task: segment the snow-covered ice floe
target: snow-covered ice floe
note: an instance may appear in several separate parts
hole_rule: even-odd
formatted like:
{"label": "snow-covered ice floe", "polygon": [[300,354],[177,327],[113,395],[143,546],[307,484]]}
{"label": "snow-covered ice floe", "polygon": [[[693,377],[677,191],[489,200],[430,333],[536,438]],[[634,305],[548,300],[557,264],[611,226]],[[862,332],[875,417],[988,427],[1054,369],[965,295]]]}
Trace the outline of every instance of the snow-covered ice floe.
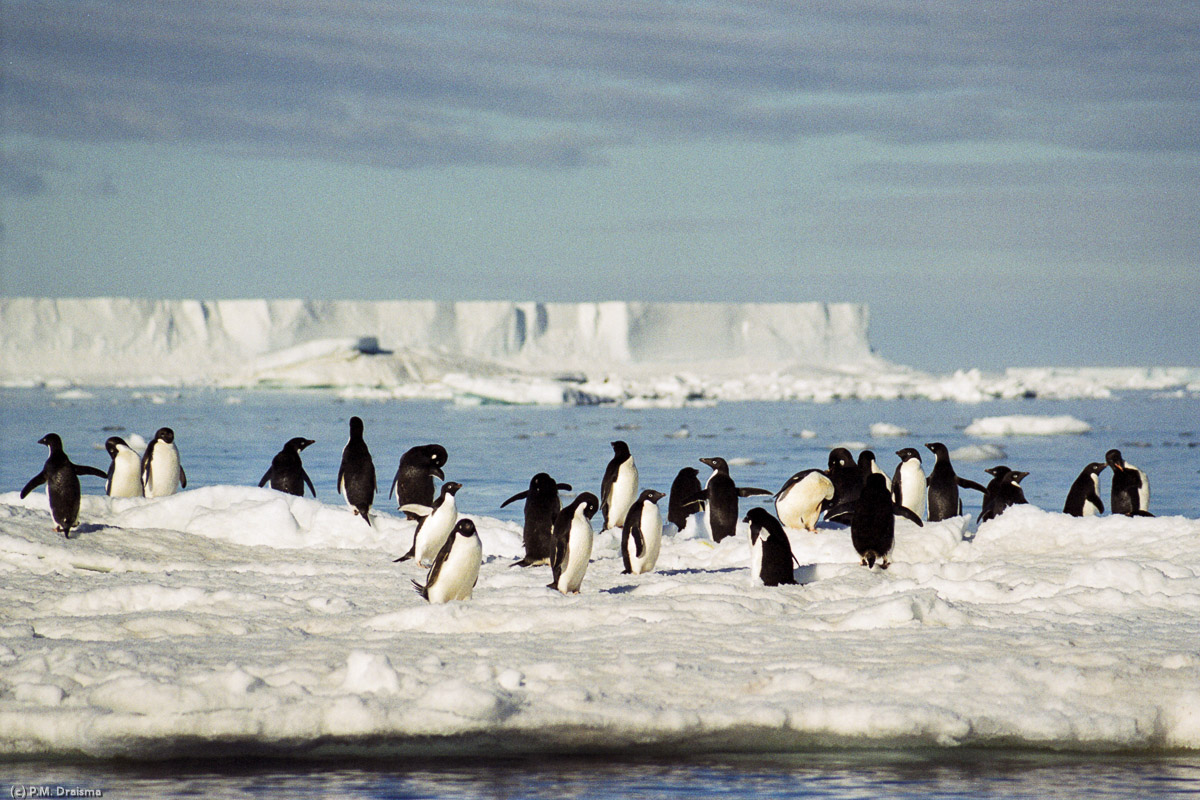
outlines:
{"label": "snow-covered ice floe", "polygon": [[991,437],[1072,435],[1084,434],[1093,430],[1088,423],[1068,415],[1011,415],[975,419],[964,431],[968,435],[984,438]]}
{"label": "snow-covered ice floe", "polygon": [[522,549],[519,525],[475,515],[486,557],[473,600],[432,606],[410,589],[419,567],[391,562],[409,546],[415,524],[381,512],[371,528],[344,507],[255,488],[213,486],[154,500],[84,496],[80,530],[71,541],[53,532],[44,494],[0,496],[0,746],[7,756],[158,758],[258,753],[308,758],[348,754],[677,753],[792,750],[815,746],[982,745],[1110,750],[1200,747],[1200,521],[1178,518],[1069,517],[1024,506],[976,528],[965,516],[921,528],[899,519],[893,565],[885,572],[860,567],[844,527],[789,532],[798,562],[798,586],[769,588],[750,584],[748,531],[714,545],[692,526],[667,535],[655,573],[623,576],[615,532],[600,533],[580,595],[564,596],[547,588],[548,568],[511,569]]}

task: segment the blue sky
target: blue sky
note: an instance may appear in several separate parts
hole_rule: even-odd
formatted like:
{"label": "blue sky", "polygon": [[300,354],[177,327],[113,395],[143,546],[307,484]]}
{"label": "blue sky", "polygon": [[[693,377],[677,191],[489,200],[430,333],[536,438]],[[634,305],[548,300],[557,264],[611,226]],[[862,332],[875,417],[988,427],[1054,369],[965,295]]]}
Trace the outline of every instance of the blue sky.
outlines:
{"label": "blue sky", "polygon": [[1192,2],[1035,2],[595,3],[171,2],[5,2],[0,187],[3,202],[2,289],[6,295],[741,301],[828,300],[870,303],[874,347],[886,358],[931,369],[1017,365],[1200,364],[1200,6]]}

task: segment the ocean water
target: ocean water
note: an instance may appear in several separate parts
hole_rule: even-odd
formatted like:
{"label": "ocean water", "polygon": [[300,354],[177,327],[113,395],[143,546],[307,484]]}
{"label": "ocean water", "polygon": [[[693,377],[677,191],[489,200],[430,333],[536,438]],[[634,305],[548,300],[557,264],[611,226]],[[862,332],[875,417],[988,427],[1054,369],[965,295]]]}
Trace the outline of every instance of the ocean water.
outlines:
{"label": "ocean water", "polygon": [[[615,438],[630,443],[645,486],[666,490],[680,466],[698,466],[700,456],[725,456],[738,483],[776,490],[795,470],[824,465],[830,446],[871,447],[889,473],[896,464],[895,450],[940,439],[952,449],[989,442],[1004,449],[1003,458],[955,463],[958,474],[982,481],[984,469],[999,461],[1031,473],[1024,485],[1031,504],[1058,511],[1070,484],[1083,465],[1115,446],[1150,475],[1154,513],[1195,518],[1200,512],[1200,398],[1129,393],[1110,400],[992,402],[972,405],[920,401],[722,404],[710,407],[637,410],[615,407],[460,406],[451,403],[346,401],[329,392],[87,390],[63,396],[42,389],[0,389],[0,491],[16,491],[41,468],[46,450],[35,441],[48,431],[60,433],[74,461],[106,467],[102,442],[110,435],[150,437],[160,425],[174,427],[190,487],[218,484],[256,485],[284,441],[298,435],[317,440],[303,455],[321,500],[341,504],[333,486],[350,415],[361,415],[382,482],[388,482],[405,448],[438,441],[450,451],[446,477],[465,484],[457,499],[463,511],[518,521],[521,504],[499,509],[502,500],[526,488],[529,476],[543,470],[581,490],[597,490]],[[105,797],[670,797],[1107,797],[1200,796],[1200,753],[1069,753],[945,748],[913,750],[850,749],[774,754],[693,753],[686,756],[631,752],[600,760],[552,753],[526,759],[362,762],[220,761],[133,763],[50,761],[0,763],[0,795],[68,796],[71,789],[100,790]],[[1012,414],[1071,415],[1093,426],[1088,434],[979,440],[962,431],[975,418]],[[869,427],[878,421],[900,426],[910,435],[872,438]],[[101,493],[101,480],[84,479],[85,492]],[[977,496],[965,493],[967,511],[978,510]],[[1102,476],[1102,493],[1107,503],[1108,472]],[[394,508],[380,493],[377,508]]]}

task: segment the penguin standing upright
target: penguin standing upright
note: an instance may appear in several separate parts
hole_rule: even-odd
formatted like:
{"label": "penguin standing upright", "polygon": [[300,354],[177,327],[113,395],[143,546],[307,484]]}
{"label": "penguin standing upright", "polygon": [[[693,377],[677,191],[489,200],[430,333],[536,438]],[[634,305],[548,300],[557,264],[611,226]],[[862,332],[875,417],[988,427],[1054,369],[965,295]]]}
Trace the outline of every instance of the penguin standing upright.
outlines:
{"label": "penguin standing upright", "polygon": [[187,482],[186,475],[182,467],[173,429],[163,426],[157,431],[143,454],[141,465],[141,470],[145,496],[151,498],[173,495],[179,488],[186,488]]}
{"label": "penguin standing upright", "polygon": [[712,457],[698,459],[713,469],[702,495],[695,499],[704,503],[704,514],[705,522],[713,542],[719,542],[724,539],[735,535],[737,523],[739,519],[738,498],[759,495],[771,495],[767,490],[751,487],[737,487],[729,473],[728,464],[724,458]]}
{"label": "penguin standing upright", "polygon": [[1027,503],[1023,490],[1019,483],[1030,473],[1004,468],[992,468],[997,470],[995,477],[988,485],[988,498],[976,522],[988,521],[998,516],[1008,507]]}
{"label": "penguin standing upright", "polygon": [[1099,473],[1105,469],[1108,464],[1099,462],[1092,462],[1085,466],[1070,487],[1064,506],[1063,513],[1073,516],[1080,517],[1097,515],[1104,511],[1104,505],[1099,495]]}
{"label": "penguin standing upright", "polygon": [[661,514],[657,504],[665,495],[657,490],[646,489],[640,495],[628,512],[622,530],[621,550],[624,567],[623,574],[642,574],[652,571],[657,561],[661,549],[663,526]]}
{"label": "penguin standing upright", "polygon": [[686,526],[689,519],[696,510],[695,504],[691,504],[695,497],[701,493],[703,488],[698,478],[698,470],[693,467],[684,467],[679,471],[670,488],[667,521],[675,526],[678,531],[682,531]]}
{"label": "penguin standing upright", "polygon": [[349,422],[349,439],[344,447],[336,481],[337,491],[342,494],[348,505],[371,526],[371,522],[369,513],[377,490],[376,472],[372,457],[364,439],[364,422],[359,416],[352,416]]}
{"label": "penguin standing upright", "polygon": [[295,437],[286,442],[280,452],[275,455],[270,466],[261,479],[259,484],[260,488],[269,482],[272,489],[302,497],[306,484],[315,498],[315,487],[303,467],[300,452],[315,441],[301,437]]}
{"label": "penguin standing upright", "polygon": [[1149,511],[1150,490],[1147,476],[1142,470],[1124,460],[1119,449],[1110,449],[1106,454],[1106,464],[1112,468],[1111,491],[1111,513],[1129,516],[1153,516]]}
{"label": "penguin standing upright", "polygon": [[409,510],[422,515],[414,534],[412,544],[408,552],[394,562],[402,562],[415,557],[420,565],[428,565],[437,555],[455,527],[458,517],[455,496],[462,484],[454,482],[447,482],[442,485],[440,495],[431,507],[418,507],[414,504],[408,504],[400,510]]}
{"label": "penguin standing upright", "polygon": [[[429,444],[411,448],[402,455],[389,492],[389,497],[395,494],[398,506],[402,511],[406,504],[416,504],[422,506],[431,506],[435,498],[434,477],[444,480],[445,476],[442,470],[448,459],[448,454],[445,448],[439,444]],[[416,520],[420,518],[419,514],[409,511],[405,514],[408,520]]]}
{"label": "penguin standing upright", "polygon": [[863,487],[864,475],[848,449],[838,446],[829,453],[827,474],[834,487],[834,497],[827,506],[826,521],[847,524],[852,517],[855,505]]}
{"label": "penguin standing upright", "polygon": [[878,473],[884,475],[887,488],[892,492],[892,483],[891,479],[882,469],[877,462],[875,454],[872,450],[867,449],[860,452],[857,463],[864,481],[869,474],[874,473]]}
{"label": "penguin standing upright", "polygon": [[832,500],[835,493],[833,484],[824,471],[819,469],[808,469],[796,473],[788,479],[775,496],[776,513],[784,525],[794,528],[803,528],[811,532],[815,532],[820,515]]}
{"label": "penguin standing upright", "polygon": [[962,514],[962,505],[959,488],[969,488],[982,492],[986,491],[985,487],[973,481],[957,476],[951,463],[948,449],[944,443],[935,442],[924,445],[935,455],[935,465],[928,477],[927,486],[928,508],[928,519],[932,522],[942,521]]}
{"label": "penguin standing upright", "polygon": [[639,474],[629,448],[626,442],[618,440],[610,443],[615,454],[607,465],[602,481],[600,498],[604,529],[619,528],[624,524],[627,514],[638,494],[638,486]]}
{"label": "penguin standing upright", "polygon": [[554,550],[551,560],[553,581],[547,586],[564,594],[578,593],[590,560],[594,536],[591,520],[599,508],[599,500],[591,492],[584,492],[559,512],[554,525]]}
{"label": "penguin standing upright", "polygon": [[557,483],[548,473],[536,473],[530,480],[529,488],[510,497],[501,504],[501,508],[519,499],[525,499],[523,537],[525,556],[513,565],[523,567],[547,563],[553,553],[553,524],[562,506],[558,491],[572,491],[572,485],[564,483]]}
{"label": "penguin standing upright", "polygon": [[895,535],[895,516],[902,516],[923,528],[923,521],[912,510],[894,501],[893,496],[887,489],[885,476],[879,473],[873,473],[865,480],[850,527],[852,543],[860,556],[862,565],[871,568],[878,561],[882,570],[888,568]]}
{"label": "penguin standing upright", "polygon": [[914,448],[909,447],[896,451],[902,462],[897,466],[892,483],[892,492],[895,503],[905,507],[921,518],[925,517],[927,480],[922,465],[920,453]]}
{"label": "penguin standing upright", "polygon": [[105,441],[105,448],[112,459],[106,477],[105,492],[109,497],[141,497],[145,494],[141,474],[141,456],[135,451],[120,437],[112,436]]}
{"label": "penguin standing upright", "polygon": [[435,557],[424,585],[412,580],[412,585],[420,595],[430,603],[444,603],[454,600],[469,600],[477,583],[482,557],[482,547],[474,522],[469,519],[463,519],[458,521]]}
{"label": "penguin standing upright", "polygon": [[107,474],[95,467],[73,464],[64,451],[61,439],[56,433],[48,433],[37,441],[48,448],[49,454],[41,472],[29,480],[20,493],[21,500],[41,484],[45,483],[52,518],[56,524],[56,531],[61,531],[69,540],[71,528],[77,526],[81,497],[78,475],[90,475],[106,479]]}
{"label": "penguin standing upright", "polygon": [[780,522],[764,508],[757,507],[749,510],[744,519],[750,525],[751,549],[751,581],[755,583],[760,581],[766,586],[797,584],[794,574],[795,562],[789,540]]}

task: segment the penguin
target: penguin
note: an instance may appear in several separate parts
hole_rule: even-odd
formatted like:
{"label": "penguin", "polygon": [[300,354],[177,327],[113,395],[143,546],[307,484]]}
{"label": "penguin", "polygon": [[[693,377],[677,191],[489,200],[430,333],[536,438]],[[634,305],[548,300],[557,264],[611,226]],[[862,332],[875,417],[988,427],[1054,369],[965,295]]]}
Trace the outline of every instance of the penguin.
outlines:
{"label": "penguin", "polygon": [[725,459],[718,457],[698,459],[713,469],[701,496],[693,498],[693,502],[703,502],[705,523],[710,533],[713,543],[735,535],[739,517],[738,508],[738,498],[772,494],[766,490],[752,487],[737,487],[729,474],[728,464]]}
{"label": "penguin", "polygon": [[993,477],[985,487],[981,504],[982,509],[988,508],[991,503],[993,497],[1003,481],[1005,475],[1010,470],[1008,466],[1004,465],[996,465],[985,470],[986,473]]}
{"label": "penguin", "polygon": [[1148,509],[1150,497],[1149,483],[1146,474],[1140,469],[1124,460],[1118,449],[1110,449],[1106,454],[1106,464],[1112,468],[1111,497],[1111,513],[1129,516],[1153,516]]}
{"label": "penguin", "polygon": [[1013,505],[1027,504],[1020,482],[1030,473],[1003,468],[1002,472],[997,468],[992,469],[997,469],[997,473],[993,481],[988,486],[990,496],[977,519],[978,523],[992,519],[1000,515],[1004,510]]}
{"label": "penguin", "polygon": [[469,519],[463,519],[458,521],[437,554],[429,571],[424,585],[412,581],[413,588],[429,603],[444,603],[454,600],[470,600],[477,581],[482,560],[482,547],[474,522]]}
{"label": "penguin", "polygon": [[265,486],[269,481],[271,489],[298,496],[303,496],[305,484],[316,497],[315,487],[303,467],[299,453],[315,441],[298,436],[289,440],[274,457],[271,465],[260,481],[259,486]]}
{"label": "penguin", "polygon": [[907,508],[919,517],[925,517],[927,480],[923,469],[919,450],[909,447],[896,451],[896,455],[900,457],[901,463],[897,466],[892,483],[893,498],[896,503]]}
{"label": "penguin", "polygon": [[650,572],[654,569],[661,549],[663,526],[662,516],[657,504],[665,495],[659,491],[647,488],[641,493],[628,512],[622,529],[621,550],[624,566],[622,574],[642,574]]}
{"label": "penguin", "polygon": [[886,485],[889,491],[892,491],[892,483],[891,479],[882,469],[877,463],[875,453],[871,450],[867,449],[860,452],[857,463],[864,479],[871,473],[877,473],[885,475]]}
{"label": "penguin", "polygon": [[145,496],[151,498],[173,495],[180,488],[186,488],[187,484],[186,474],[182,468],[173,430],[167,426],[158,430],[144,452],[141,463],[141,472]]}
{"label": "penguin", "polygon": [[751,583],[761,582],[766,586],[773,586],[797,583],[793,567],[797,565],[794,559],[789,540],[781,523],[764,508],[756,507],[749,510],[743,520],[750,525],[751,549]]}
{"label": "penguin", "polygon": [[458,518],[455,496],[462,484],[454,482],[447,482],[442,485],[440,495],[431,507],[417,507],[409,503],[400,510],[410,510],[423,514],[414,533],[412,544],[408,552],[393,562],[402,562],[415,557],[420,565],[428,566],[436,557],[454,529]]}
{"label": "penguin", "polygon": [[628,512],[638,494],[638,471],[626,442],[618,440],[610,443],[615,454],[607,466],[602,480],[601,493],[601,508],[603,516],[603,530],[623,527]]}
{"label": "penguin", "polygon": [[887,569],[890,563],[890,554],[894,544],[895,515],[899,513],[920,526],[922,522],[911,509],[894,502],[892,493],[887,492],[886,476],[873,472],[865,481],[850,526],[852,543],[861,558],[861,564],[872,569],[877,561],[882,569]]}
{"label": "penguin", "polygon": [[354,415],[349,422],[349,439],[344,447],[336,481],[337,490],[344,498],[355,514],[361,516],[370,527],[371,523],[369,514],[377,489],[376,470],[369,450],[363,437],[364,427],[363,419]]}
{"label": "penguin", "polygon": [[66,538],[70,540],[70,529],[77,526],[81,497],[79,475],[90,475],[107,479],[107,474],[95,467],[73,464],[64,451],[61,437],[54,433],[48,433],[37,442],[48,447],[49,454],[41,472],[29,480],[20,493],[21,500],[41,484],[45,483],[52,518],[56,524],[55,530],[63,532]]}
{"label": "penguin", "polygon": [[553,525],[561,506],[559,491],[572,491],[572,485],[564,483],[557,483],[548,473],[536,473],[530,480],[529,488],[510,497],[501,504],[501,508],[520,499],[525,499],[523,537],[526,556],[512,565],[522,567],[548,563],[553,551]]}
{"label": "penguin", "polygon": [[591,492],[584,492],[558,513],[554,527],[554,549],[551,561],[553,579],[548,587],[566,594],[579,592],[590,558],[594,535],[591,520],[599,508],[599,499]]}
{"label": "penguin", "polygon": [[105,441],[105,448],[112,459],[106,476],[105,493],[111,497],[141,497],[145,494],[141,474],[141,456],[135,451],[120,437],[112,436]]}
{"label": "penguin", "polygon": [[829,454],[827,474],[834,486],[834,496],[828,505],[825,517],[827,521],[847,524],[852,516],[855,505],[862,489],[864,477],[859,467],[855,462],[849,450],[843,447],[833,448]]}
{"label": "penguin", "polygon": [[809,469],[798,472],[789,478],[774,496],[776,512],[784,525],[793,528],[802,528],[814,533],[821,513],[833,499],[835,493],[834,486],[825,471],[818,469]]}
{"label": "penguin", "polygon": [[689,519],[696,509],[688,503],[702,492],[703,488],[698,478],[698,470],[693,467],[685,467],[679,471],[671,486],[668,505],[668,522],[675,525],[677,531],[682,531],[686,526]]}
{"label": "penguin", "polygon": [[[448,454],[445,448],[438,444],[429,444],[411,448],[402,455],[389,492],[389,499],[395,493],[399,509],[403,510],[403,506],[413,503],[424,506],[432,506],[435,495],[433,478],[446,479],[441,468],[447,463]],[[408,511],[405,516],[410,520],[420,519],[420,514]]]}
{"label": "penguin", "polygon": [[935,465],[928,477],[927,486],[928,508],[928,519],[932,522],[939,522],[962,514],[962,505],[959,488],[968,488],[983,492],[987,491],[985,487],[973,481],[957,476],[951,463],[948,449],[943,442],[925,443],[925,445],[935,456]]}
{"label": "penguin", "polygon": [[1107,463],[1093,462],[1086,465],[1070,487],[1064,506],[1063,513],[1077,517],[1093,516],[1102,513],[1104,509],[1104,505],[1099,495],[1099,473],[1107,467]]}

